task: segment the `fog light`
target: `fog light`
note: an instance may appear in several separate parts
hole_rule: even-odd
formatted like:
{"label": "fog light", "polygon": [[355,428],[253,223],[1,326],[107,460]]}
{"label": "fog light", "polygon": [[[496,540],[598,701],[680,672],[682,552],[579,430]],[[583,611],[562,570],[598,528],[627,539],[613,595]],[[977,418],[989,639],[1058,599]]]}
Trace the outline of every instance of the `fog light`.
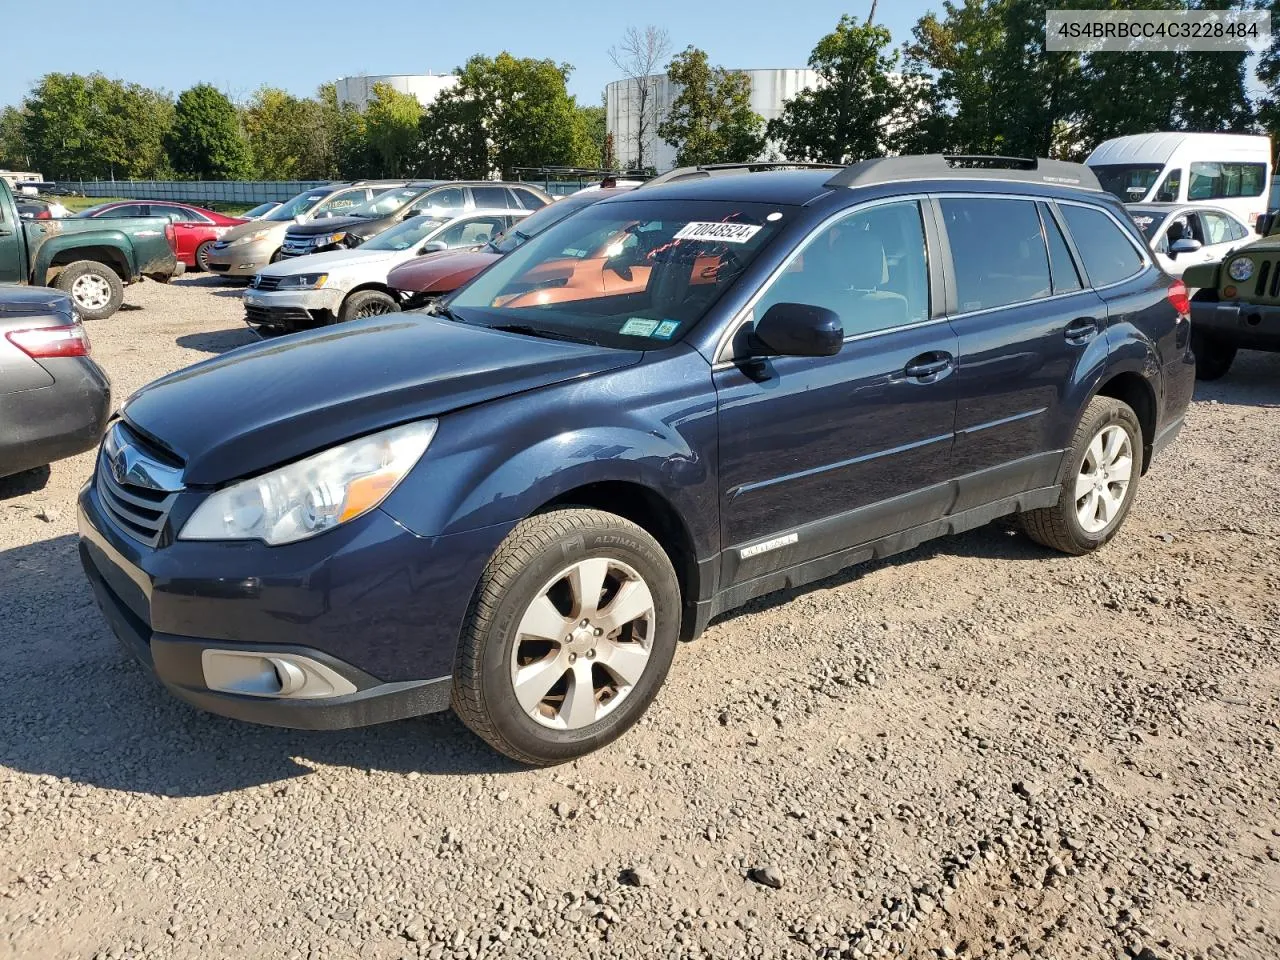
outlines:
{"label": "fog light", "polygon": [[313,659],[292,653],[262,653],[214,649],[205,649],[202,653],[202,668],[206,687],[211,690],[248,696],[295,699],[312,699],[342,696],[357,692],[355,685],[327,666]]}
{"label": "fog light", "polygon": [[251,270],[256,269],[256,265],[253,263],[243,263],[238,265],[237,269],[244,270]]}
{"label": "fog light", "polygon": [[1224,288],[1223,295],[1229,298],[1234,298],[1237,294],[1237,289],[1234,285],[1229,285]]}

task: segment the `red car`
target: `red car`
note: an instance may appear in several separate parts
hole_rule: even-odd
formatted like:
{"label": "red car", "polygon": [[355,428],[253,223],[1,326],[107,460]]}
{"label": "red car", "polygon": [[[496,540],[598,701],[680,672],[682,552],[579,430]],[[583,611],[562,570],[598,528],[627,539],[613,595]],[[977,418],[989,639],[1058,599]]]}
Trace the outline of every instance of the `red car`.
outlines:
{"label": "red car", "polygon": [[207,270],[207,254],[219,237],[230,228],[246,222],[243,218],[229,217],[207,209],[171,202],[118,201],[95,206],[77,214],[81,218],[167,217],[174,227],[173,240],[176,257],[190,269]]}

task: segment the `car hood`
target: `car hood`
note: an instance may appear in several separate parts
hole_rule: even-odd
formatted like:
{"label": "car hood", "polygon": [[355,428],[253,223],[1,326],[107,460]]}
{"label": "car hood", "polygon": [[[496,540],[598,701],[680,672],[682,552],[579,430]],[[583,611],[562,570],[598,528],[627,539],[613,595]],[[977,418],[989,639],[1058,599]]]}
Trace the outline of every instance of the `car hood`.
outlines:
{"label": "car hood", "polygon": [[223,241],[230,241],[262,231],[279,231],[282,235],[287,229],[290,222],[286,221],[276,221],[255,220],[248,221],[228,229],[219,239]]}
{"label": "car hood", "polygon": [[164,377],[138,391],[123,404],[122,416],[135,428],[185,461],[184,482],[194,486],[216,485],[253,474],[372,431],[636,363],[642,353],[512,334],[413,313],[357,321],[247,346]]}
{"label": "car hood", "polygon": [[262,276],[288,276],[300,274],[336,271],[349,267],[369,267],[383,262],[390,263],[413,254],[411,250],[401,251],[367,250],[358,248],[328,251],[280,261],[263,268],[260,272]]}
{"label": "car hood", "polygon": [[309,236],[326,234],[360,226],[368,225],[381,221],[382,217],[375,221],[374,219],[348,216],[336,216],[325,218],[319,218],[300,224],[291,224],[288,229],[288,233],[297,236]]}
{"label": "car hood", "polygon": [[412,292],[451,292],[503,256],[489,248],[477,250],[453,251],[442,251],[417,257],[395,267],[388,276],[388,285],[397,290]]}

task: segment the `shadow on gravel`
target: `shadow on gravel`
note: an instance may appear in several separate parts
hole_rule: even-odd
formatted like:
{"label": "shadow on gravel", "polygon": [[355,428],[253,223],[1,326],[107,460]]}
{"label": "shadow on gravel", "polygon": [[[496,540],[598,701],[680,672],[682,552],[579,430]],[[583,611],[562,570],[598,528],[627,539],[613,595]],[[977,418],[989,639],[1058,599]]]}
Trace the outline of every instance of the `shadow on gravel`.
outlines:
{"label": "shadow on gravel", "polygon": [[51,473],[51,468],[48,465],[6,477],[0,477],[0,501],[36,492],[43,489],[48,483]]}
{"label": "shadow on gravel", "polygon": [[0,552],[0,766],[36,775],[49,775],[99,787],[156,795],[201,796],[291,780],[330,765],[370,771],[457,775],[514,772],[521,768],[485,747],[449,713],[348,731],[319,732],[286,730],[242,723],[203,713],[178,701],[118,645],[96,607],[79,565],[76,537],[69,535]]}
{"label": "shadow on gravel", "polygon": [[171,286],[195,288],[211,292],[214,296],[230,298],[241,298],[247,286],[246,281],[218,276],[200,275],[193,277],[185,277],[171,281]]}
{"label": "shadow on gravel", "polygon": [[1226,376],[1220,380],[1207,382],[1197,380],[1194,397],[1198,401],[1216,401],[1222,404],[1272,407],[1280,405],[1280,353],[1241,350]]}
{"label": "shadow on gravel", "polygon": [[241,346],[257,342],[261,339],[247,327],[243,327],[204,333],[181,335],[176,340],[177,345],[214,354],[220,354]]}

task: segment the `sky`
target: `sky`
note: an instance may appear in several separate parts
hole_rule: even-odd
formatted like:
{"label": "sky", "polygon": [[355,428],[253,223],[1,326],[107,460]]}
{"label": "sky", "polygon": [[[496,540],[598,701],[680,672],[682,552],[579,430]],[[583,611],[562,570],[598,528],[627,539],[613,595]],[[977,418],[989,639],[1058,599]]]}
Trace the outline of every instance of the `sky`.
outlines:
{"label": "sky", "polygon": [[[360,74],[448,73],[476,52],[492,56],[501,52],[573,64],[569,88],[582,104],[598,104],[606,84],[619,76],[606,54],[628,25],[666,27],[677,51],[690,44],[706,50],[713,64],[739,69],[803,67],[818,38],[832,30],[844,12],[865,18],[872,0],[734,0],[730,3],[699,3],[688,0],[648,0],[644,3],[585,3],[580,0],[539,0],[517,3],[506,0],[376,0],[360,4],[345,0],[258,0],[244,4],[230,0],[121,0],[113,5],[98,0],[61,0],[57,10],[58,29],[48,38],[8,43],[0,67],[0,106],[19,103],[35,82],[47,72],[101,72],[110,77],[178,93],[199,82],[210,82],[235,99],[246,99],[261,85],[277,86],[297,95],[311,95],[321,83]],[[891,29],[896,44],[910,38],[910,29],[923,13],[941,6],[940,0],[879,0],[875,20]]]}

